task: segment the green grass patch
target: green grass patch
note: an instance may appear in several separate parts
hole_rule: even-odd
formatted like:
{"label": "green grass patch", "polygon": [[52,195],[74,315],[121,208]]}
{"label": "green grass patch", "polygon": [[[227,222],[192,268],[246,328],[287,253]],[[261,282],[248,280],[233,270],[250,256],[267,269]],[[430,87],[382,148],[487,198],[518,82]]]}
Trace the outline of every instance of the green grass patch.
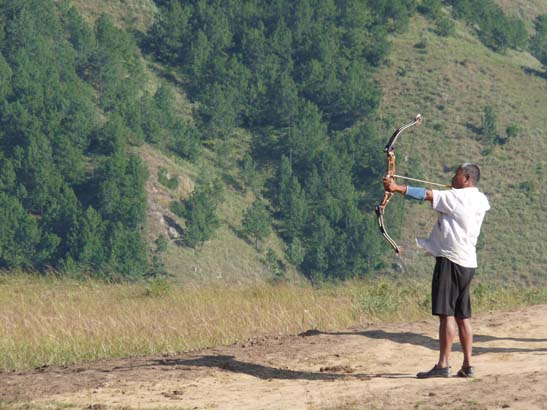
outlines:
{"label": "green grass patch", "polygon": [[164,186],[170,189],[177,189],[179,184],[178,176],[176,175],[170,175],[167,169],[162,167],[161,166],[158,170],[158,182]]}

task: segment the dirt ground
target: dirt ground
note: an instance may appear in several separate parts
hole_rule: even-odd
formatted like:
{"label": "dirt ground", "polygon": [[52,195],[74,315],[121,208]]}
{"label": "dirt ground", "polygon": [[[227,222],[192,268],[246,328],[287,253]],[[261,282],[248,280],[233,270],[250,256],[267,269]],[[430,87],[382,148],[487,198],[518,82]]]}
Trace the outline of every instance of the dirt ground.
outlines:
{"label": "dirt ground", "polygon": [[[475,334],[474,363],[478,374],[474,380],[457,378],[420,380],[415,378],[415,372],[429,369],[437,359],[436,320],[430,320],[405,324],[373,324],[366,328],[332,332],[312,330],[296,336],[262,338],[235,345],[179,354],[103,361],[70,366],[41,368],[33,371],[0,373],[0,408],[49,408],[116,409],[291,409],[453,409],[547,409],[547,304],[509,312],[495,312],[476,315],[473,320]],[[455,344],[452,362],[455,372],[460,367],[462,357],[460,346]]]}

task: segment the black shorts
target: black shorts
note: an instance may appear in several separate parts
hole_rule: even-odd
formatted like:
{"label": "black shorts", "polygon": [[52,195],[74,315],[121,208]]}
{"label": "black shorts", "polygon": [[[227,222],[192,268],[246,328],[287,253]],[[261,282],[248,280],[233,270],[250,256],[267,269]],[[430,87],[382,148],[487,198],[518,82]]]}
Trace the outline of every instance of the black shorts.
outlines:
{"label": "black shorts", "polygon": [[442,257],[437,257],[432,282],[432,315],[453,316],[463,319],[471,317],[471,305],[469,287],[472,279],[475,272],[475,268],[468,268],[458,265],[446,258]]}

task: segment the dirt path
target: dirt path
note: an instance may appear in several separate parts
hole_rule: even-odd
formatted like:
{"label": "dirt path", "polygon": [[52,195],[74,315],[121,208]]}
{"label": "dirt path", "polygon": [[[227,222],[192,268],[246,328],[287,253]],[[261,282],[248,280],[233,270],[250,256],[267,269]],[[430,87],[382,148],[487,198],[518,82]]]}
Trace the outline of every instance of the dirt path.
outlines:
{"label": "dirt path", "polygon": [[[475,342],[475,361],[478,377],[472,380],[459,378],[419,380],[414,377],[416,372],[431,367],[437,359],[436,323],[434,319],[407,324],[381,325],[330,333],[309,330],[304,335],[276,338],[262,338],[241,344],[182,354],[97,362],[65,367],[50,367],[22,373],[0,373],[0,409],[5,402],[17,409],[17,403],[32,403],[36,407],[58,406],[63,408],[104,409],[168,408],[173,409],[339,409],[503,409],[547,409],[547,304],[510,312],[497,312],[478,315],[474,318]],[[451,361],[456,371],[463,357],[457,344]]]}

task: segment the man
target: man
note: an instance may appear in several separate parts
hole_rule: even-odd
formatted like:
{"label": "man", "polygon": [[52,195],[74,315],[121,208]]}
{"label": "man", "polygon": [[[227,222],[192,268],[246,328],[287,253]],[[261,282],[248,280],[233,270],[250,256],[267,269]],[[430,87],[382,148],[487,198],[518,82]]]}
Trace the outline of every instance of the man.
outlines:
{"label": "man", "polygon": [[432,314],[440,317],[439,334],[440,350],[438,363],[430,370],[418,373],[417,378],[444,377],[451,377],[451,368],[449,362],[452,345],[456,335],[456,325],[464,355],[462,367],[456,374],[460,377],[473,377],[475,372],[471,362],[472,348],[471,308],[469,290],[469,286],[477,266],[476,245],[484,215],[491,208],[485,195],[478,190],[477,185],[480,179],[480,169],[476,164],[465,163],[458,167],[453,177],[450,190],[440,191],[395,184],[393,178],[383,178],[386,191],[399,193],[417,200],[425,200],[432,203],[432,208],[439,213],[439,217],[428,239],[418,239],[416,244],[437,258],[432,281]]}

